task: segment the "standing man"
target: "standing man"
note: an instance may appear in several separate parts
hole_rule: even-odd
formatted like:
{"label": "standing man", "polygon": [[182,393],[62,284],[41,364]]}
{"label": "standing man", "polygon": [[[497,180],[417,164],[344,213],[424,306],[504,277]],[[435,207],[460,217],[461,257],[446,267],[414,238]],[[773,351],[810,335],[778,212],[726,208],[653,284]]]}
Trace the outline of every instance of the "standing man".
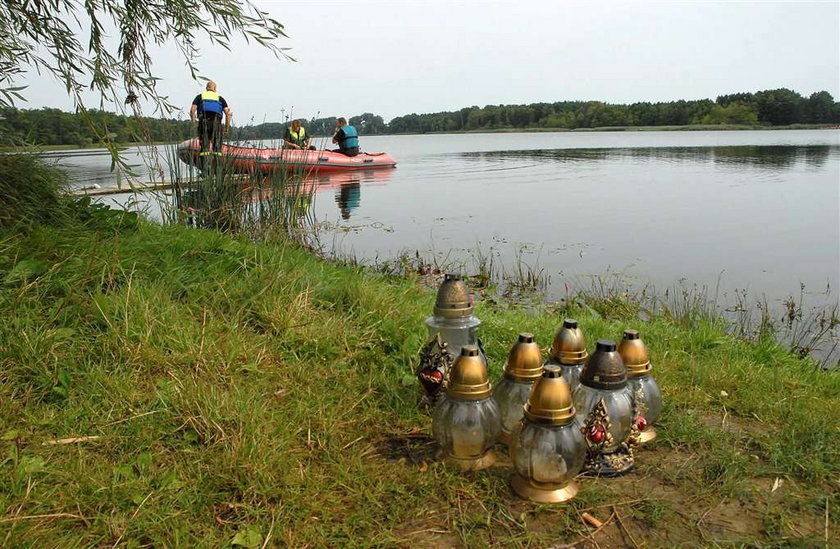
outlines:
{"label": "standing man", "polygon": [[[207,81],[206,90],[195,97],[190,110],[190,118],[193,123],[198,122],[198,135],[200,142],[200,157],[206,157],[211,155],[211,148],[214,155],[221,156],[222,152],[222,136],[228,132],[231,121],[231,112],[224,98],[216,92],[217,87],[215,81]],[[225,120],[224,130],[221,127],[222,114],[224,114]]]}
{"label": "standing man", "polygon": [[337,123],[336,130],[332,139],[332,143],[339,145],[339,149],[332,150],[338,152],[351,157],[359,154],[359,145],[358,134],[354,126],[348,125],[345,118],[339,117]]}
{"label": "standing man", "polygon": [[310,145],[311,137],[307,136],[305,128],[302,127],[300,121],[296,119],[292,121],[291,128],[286,128],[284,136],[283,148],[290,149],[313,150],[316,148]]}

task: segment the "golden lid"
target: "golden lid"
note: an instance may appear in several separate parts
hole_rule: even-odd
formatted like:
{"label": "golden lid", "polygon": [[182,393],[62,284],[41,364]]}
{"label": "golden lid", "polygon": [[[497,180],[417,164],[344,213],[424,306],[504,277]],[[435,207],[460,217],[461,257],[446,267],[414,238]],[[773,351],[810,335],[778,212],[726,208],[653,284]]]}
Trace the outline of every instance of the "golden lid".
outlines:
{"label": "golden lid", "polygon": [[505,376],[518,381],[532,381],[541,377],[542,373],[542,355],[539,347],[531,333],[519,333],[518,342],[511,348],[505,368]]}
{"label": "golden lid", "polygon": [[478,347],[474,345],[466,345],[461,348],[461,354],[455,360],[450,369],[446,393],[449,397],[468,400],[481,400],[491,396],[491,387],[486,366],[479,353]]}
{"label": "golden lid", "polygon": [[571,365],[575,365],[584,363],[588,357],[585,340],[582,332],[578,325],[577,321],[573,319],[565,319],[563,324],[556,334],[553,341],[550,353],[550,357],[554,358],[562,364]]}
{"label": "golden lid", "polygon": [[648,351],[637,330],[625,330],[623,336],[622,340],[618,347],[618,351],[622,358],[627,369],[627,377],[638,377],[648,373],[652,370]]}
{"label": "golden lid", "polygon": [[612,340],[603,339],[597,341],[595,351],[583,367],[580,376],[580,382],[584,385],[597,389],[614,390],[626,387],[627,383],[626,368],[620,355],[616,349],[616,343]]}
{"label": "golden lid", "polygon": [[570,423],[575,415],[572,396],[568,383],[562,376],[561,366],[551,365],[545,365],[542,377],[535,382],[524,408],[524,414],[528,420],[539,423],[558,425],[564,425]]}
{"label": "golden lid", "polygon": [[434,315],[451,318],[463,317],[471,315],[473,311],[473,304],[467,286],[459,274],[446,274],[444,280],[439,287],[434,308]]}

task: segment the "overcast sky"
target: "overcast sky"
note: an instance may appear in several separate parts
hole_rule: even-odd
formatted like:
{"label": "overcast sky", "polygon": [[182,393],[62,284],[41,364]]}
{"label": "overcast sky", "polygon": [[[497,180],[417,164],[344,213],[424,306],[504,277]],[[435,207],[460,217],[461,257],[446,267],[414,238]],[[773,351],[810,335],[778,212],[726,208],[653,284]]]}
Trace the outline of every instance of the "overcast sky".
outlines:
{"label": "overcast sky", "polygon": [[[622,103],[684,99],[715,98],[718,94],[786,87],[807,95],[824,89],[840,99],[840,1],[812,2],[586,2],[515,0],[447,1],[312,1],[307,2],[257,1],[258,5],[284,24],[290,37],[282,43],[298,61],[277,60],[258,46],[237,41],[233,52],[205,46],[199,64],[203,74],[215,80],[234,113],[234,124],[279,120],[286,117],[351,116],[367,111],[382,115],[386,121],[401,114],[434,112],[476,105],[588,100]],[[183,117],[201,85],[193,81],[174,49],[154,50],[154,70],[164,79],[159,89],[174,102],[184,105]],[[32,74],[20,83],[28,84],[26,109],[46,106],[73,109],[61,86],[49,77]]]}

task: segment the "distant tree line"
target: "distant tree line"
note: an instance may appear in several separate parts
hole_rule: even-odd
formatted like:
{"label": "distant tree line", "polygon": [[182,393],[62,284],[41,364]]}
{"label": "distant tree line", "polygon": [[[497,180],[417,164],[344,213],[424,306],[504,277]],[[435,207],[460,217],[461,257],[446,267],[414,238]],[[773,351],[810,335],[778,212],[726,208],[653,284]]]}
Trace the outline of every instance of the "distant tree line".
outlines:
{"label": "distant tree line", "polygon": [[840,104],[826,91],[817,92],[806,98],[789,89],[782,88],[751,93],[742,93],[718,96],[715,102],[709,99],[689,101],[682,100],[669,102],[639,102],[627,105],[605,103],[597,101],[570,101],[521,105],[496,105],[466,107],[456,111],[427,114],[412,114],[394,118],[388,125],[388,133],[417,133],[512,129],[547,128],[566,129],[641,126],[678,126],[694,124],[713,125],[732,124],[749,125],[831,124],[840,122]]}
{"label": "distant tree line", "polygon": [[[284,123],[269,122],[251,126],[245,126],[237,130],[233,137],[246,140],[263,139],[278,139],[282,137],[288,124]],[[380,135],[389,133],[388,126],[381,117],[370,112],[348,118],[348,122],[356,127],[361,134],[368,135]],[[336,128],[337,117],[323,117],[325,118],[300,119],[307,132],[313,136],[332,136]]]}
{"label": "distant tree line", "polygon": [[192,132],[190,121],[146,117],[142,118],[115,114],[99,110],[89,110],[87,119],[79,114],[65,112],[55,108],[27,109],[3,108],[0,112],[0,145],[17,144],[21,143],[43,145],[70,145],[82,147],[100,142],[93,127],[106,134],[115,142],[126,143],[152,140],[156,142],[182,140],[190,136]]}
{"label": "distant tree line", "polygon": [[[715,102],[709,99],[650,103],[610,104],[597,101],[569,101],[520,105],[494,105],[466,107],[456,111],[399,116],[386,123],[380,115],[365,113],[347,119],[364,135],[472,131],[507,129],[565,129],[642,126],[725,125],[754,125],[777,126],[796,124],[840,124],[840,106],[828,91],[815,92],[806,98],[788,88],[717,96]],[[115,142],[177,141],[192,137],[190,121],[147,117],[139,118],[92,110],[87,120],[83,116],[51,108],[35,109],[0,108],[0,144],[19,143],[84,146],[97,143],[98,139],[92,125],[107,133]],[[286,123],[269,122],[238,127],[231,137],[238,140],[277,139],[282,137]],[[301,119],[311,136],[332,136],[336,123],[336,117]]]}

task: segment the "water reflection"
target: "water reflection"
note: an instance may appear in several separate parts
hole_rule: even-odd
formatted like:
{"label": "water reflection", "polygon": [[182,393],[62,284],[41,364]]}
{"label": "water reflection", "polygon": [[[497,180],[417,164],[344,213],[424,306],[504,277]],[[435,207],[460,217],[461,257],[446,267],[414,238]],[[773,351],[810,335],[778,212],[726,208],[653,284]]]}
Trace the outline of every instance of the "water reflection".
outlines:
{"label": "water reflection", "polygon": [[361,198],[361,189],[359,181],[346,183],[341,185],[335,196],[335,200],[339,207],[342,219],[349,220],[351,216],[351,212],[355,210],[359,207]]}
{"label": "water reflection", "polygon": [[[110,152],[104,149],[83,149],[66,151],[49,151],[40,155],[54,163],[69,175],[69,188],[89,187],[95,185],[102,187],[129,187],[120,170],[114,169],[113,160]],[[138,181],[147,181],[153,179],[162,180],[166,178],[171,151],[165,146],[157,147],[131,147],[121,151],[120,155]]]}
{"label": "water reflection", "polygon": [[[512,267],[528,245],[525,257],[551,275],[549,293],[564,294],[567,280],[617,270],[664,288],[681,279],[730,293],[740,287],[776,300],[798,291],[800,281],[808,288],[840,287],[838,224],[840,165],[840,130],[809,131],[701,132],[620,132],[390,136],[370,137],[370,147],[388,151],[401,161],[397,170],[320,174],[306,180],[307,187],[323,195],[311,203],[308,214],[320,221],[319,231],[334,231],[333,245],[360,260],[395,257],[408,250],[430,251],[446,262],[471,257],[467,250],[500,253],[498,264]],[[109,155],[65,157],[78,181],[114,186]],[[129,194],[115,196],[113,202],[125,204]],[[130,162],[142,162],[137,152]]]}
{"label": "water reflection", "polygon": [[840,147],[832,145],[796,146],[747,146],[692,147],[642,148],[568,149],[545,149],[477,152],[460,153],[466,160],[478,160],[488,162],[502,162],[512,159],[531,159],[537,161],[552,161],[568,163],[613,160],[630,160],[637,162],[649,159],[670,162],[705,162],[724,165],[778,169],[791,168],[800,163],[812,168],[822,167],[831,156],[840,154]]}
{"label": "water reflection", "polygon": [[350,219],[352,214],[361,206],[361,185],[385,185],[392,177],[394,170],[367,170],[363,171],[342,172],[312,175],[307,178],[307,183],[315,187],[316,192],[328,188],[335,188],[335,193],[334,199],[339,209],[341,217],[345,221]]}

